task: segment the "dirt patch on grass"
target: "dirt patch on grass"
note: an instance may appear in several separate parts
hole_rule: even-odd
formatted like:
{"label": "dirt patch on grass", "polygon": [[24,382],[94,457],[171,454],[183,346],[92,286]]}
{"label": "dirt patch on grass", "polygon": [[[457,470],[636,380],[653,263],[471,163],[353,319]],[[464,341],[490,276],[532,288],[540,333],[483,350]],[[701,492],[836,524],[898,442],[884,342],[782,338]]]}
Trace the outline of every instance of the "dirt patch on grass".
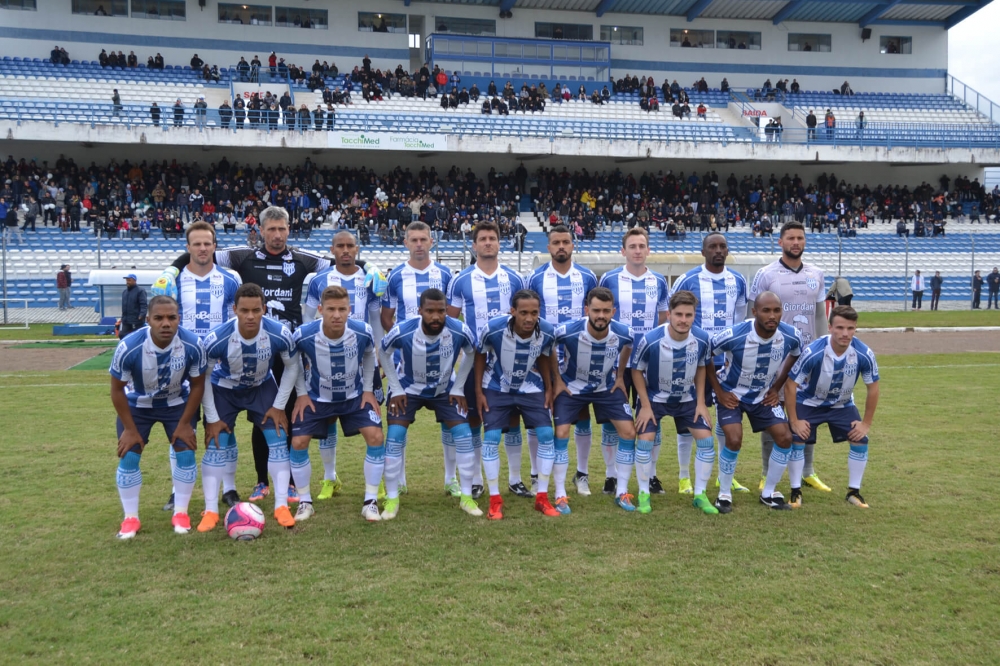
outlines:
{"label": "dirt patch on grass", "polygon": [[107,350],[107,347],[89,347],[77,348],[73,347],[61,348],[49,347],[34,349],[23,346],[16,346],[16,341],[9,344],[0,344],[0,372],[37,371],[62,371],[96,356]]}
{"label": "dirt patch on grass", "polygon": [[993,331],[921,332],[882,332],[878,333],[861,331],[858,336],[878,354],[927,354],[981,352],[1000,352],[1000,332]]}

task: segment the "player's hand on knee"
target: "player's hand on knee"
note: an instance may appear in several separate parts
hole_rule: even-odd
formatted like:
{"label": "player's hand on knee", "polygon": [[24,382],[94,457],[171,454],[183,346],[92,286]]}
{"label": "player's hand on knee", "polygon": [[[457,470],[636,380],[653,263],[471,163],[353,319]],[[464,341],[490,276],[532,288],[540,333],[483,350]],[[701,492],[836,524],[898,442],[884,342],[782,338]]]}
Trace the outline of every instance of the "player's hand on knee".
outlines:
{"label": "player's hand on knee", "polygon": [[220,421],[205,424],[205,443],[206,449],[214,443],[215,448],[220,448],[219,443],[219,435],[223,432],[231,433],[231,429],[225,424],[227,423]]}
{"label": "player's hand on knee", "polygon": [[652,424],[655,420],[651,407],[644,405],[638,410],[635,426],[637,432],[643,432],[646,428],[648,424]]}
{"label": "player's hand on knee", "polygon": [[196,434],[190,423],[184,422],[179,423],[172,436],[171,441],[171,445],[175,445],[179,439],[189,450],[194,451],[197,449],[197,443]]}
{"label": "player's hand on knee", "polygon": [[287,417],[284,411],[272,406],[265,413],[264,418],[261,424],[262,428],[269,420],[273,422],[278,438],[287,436],[288,430],[288,422]]}
{"label": "player's hand on knee", "polygon": [[123,458],[134,446],[138,445],[141,451],[145,444],[142,439],[141,435],[135,430],[126,429],[119,438],[117,450],[117,454],[119,458]]}
{"label": "player's hand on knee", "polygon": [[459,395],[450,395],[449,400],[450,404],[456,405],[457,410],[460,414],[467,415],[468,411],[468,407],[466,397]]}
{"label": "player's hand on knee", "polygon": [[867,436],[870,430],[870,426],[862,421],[852,421],[852,428],[848,434],[848,439],[852,442],[859,442]]}
{"label": "player's hand on knee", "polygon": [[380,413],[380,407],[374,392],[368,391],[364,391],[362,394],[361,407],[367,406],[371,409]]}
{"label": "player's hand on knee", "polygon": [[311,399],[308,395],[302,395],[297,398],[293,409],[292,416],[293,423],[303,420],[307,408],[315,413],[315,406]]}
{"label": "player's hand on knee", "polygon": [[711,419],[710,413],[707,406],[702,405],[695,408],[694,420],[698,422],[699,416],[708,425],[708,429],[711,430],[713,425]]}
{"label": "player's hand on knee", "polygon": [[773,387],[766,392],[764,399],[762,401],[765,406],[773,407],[779,405],[779,398],[778,391]]}
{"label": "player's hand on knee", "polygon": [[811,433],[811,427],[808,421],[796,419],[789,424],[792,430],[798,437],[804,441],[808,439]]}
{"label": "player's hand on knee", "polygon": [[405,413],[407,404],[407,397],[405,393],[399,395],[390,397],[388,404],[388,412],[390,416],[399,416]]}

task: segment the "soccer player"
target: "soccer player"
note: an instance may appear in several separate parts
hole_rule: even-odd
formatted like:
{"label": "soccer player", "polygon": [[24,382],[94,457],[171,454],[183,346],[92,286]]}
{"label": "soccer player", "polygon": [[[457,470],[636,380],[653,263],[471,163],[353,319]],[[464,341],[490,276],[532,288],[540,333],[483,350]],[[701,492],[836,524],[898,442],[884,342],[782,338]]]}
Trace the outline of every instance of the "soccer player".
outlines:
{"label": "soccer player", "polygon": [[[647,333],[637,342],[629,362],[634,386],[639,398],[636,425],[639,438],[636,443],[635,464],[639,486],[638,512],[650,513],[651,452],[661,419],[666,416],[673,417],[676,431],[697,438],[698,447],[693,505],[709,515],[718,513],[704,493],[714,465],[714,452],[709,413],[706,400],[707,368],[711,364],[710,339],[706,332],[694,326],[698,300],[691,291],[677,291],[670,297],[668,322]],[[627,491],[631,468],[626,456],[620,454],[617,504],[627,511],[636,510]]]}
{"label": "soccer player", "polygon": [[[438,422],[449,430],[455,447],[461,495],[460,508],[474,517],[483,515],[472,496],[473,473],[476,462],[463,387],[473,367],[475,358],[474,337],[469,327],[457,319],[447,316],[447,298],[440,289],[425,289],[419,298],[419,315],[393,327],[382,340],[379,353],[390,389],[387,418],[389,423],[385,462],[385,480],[386,498],[382,515],[382,520],[390,520],[397,515],[399,508],[398,488],[408,427],[412,424],[419,409],[425,407],[434,411]],[[461,352],[462,361],[457,371],[453,370]],[[400,355],[399,365],[393,363],[394,352]]]}
{"label": "soccer player", "polygon": [[754,319],[742,322],[715,335],[711,340],[712,354],[725,353],[725,366],[720,372],[708,375],[718,403],[717,414],[725,432],[726,444],[720,451],[720,490],[715,506],[723,515],[732,511],[731,484],[743,438],[743,414],[747,415],[754,433],[767,430],[776,443],[759,501],[772,509],[786,510],[791,508],[774,489],[783,474],[787,464],[792,438],[785,415],[778,401],[778,393],[788,374],[793,358],[800,355],[801,344],[798,330],[781,320],[782,303],[774,292],[763,292],[758,295],[753,308]]}
{"label": "soccer player", "polygon": [[[452,276],[451,270],[443,264],[432,261],[430,254],[432,246],[430,227],[421,221],[409,223],[405,231],[404,244],[409,252],[409,259],[392,270],[388,278],[388,283],[381,304],[381,324],[385,331],[391,330],[394,325],[419,316],[419,297],[427,289],[434,288],[447,292]],[[456,454],[450,431],[442,424],[441,438],[444,458],[445,478],[445,491],[454,496],[460,496],[460,488],[453,483],[456,473]],[[405,455],[399,478],[400,493],[406,494]],[[482,486],[481,471],[476,473],[478,483]]]}
{"label": "soccer player", "polygon": [[553,363],[553,408],[555,425],[553,478],[555,487],[555,509],[563,514],[571,513],[565,489],[568,461],[568,446],[570,425],[577,421],[580,413],[593,405],[597,423],[611,424],[625,449],[635,450],[635,429],[625,381],[626,369],[632,345],[632,331],[626,324],[614,320],[615,311],[613,294],[608,288],[596,287],[587,294],[584,318],[562,324],[555,329],[555,344],[565,362],[557,367]]}
{"label": "soccer player", "polygon": [[[330,286],[341,286],[346,289],[351,301],[350,317],[355,320],[369,323],[372,328],[376,344],[380,341],[383,333],[380,314],[380,298],[375,294],[374,286],[357,260],[358,248],[356,237],[349,231],[343,230],[335,233],[332,240],[331,252],[336,262],[334,266],[316,274],[309,285],[304,308],[304,320],[308,322],[316,318],[323,290]],[[343,486],[336,473],[336,457],[338,437],[335,421],[329,424],[327,437],[319,441],[319,449],[324,469],[324,480],[317,500],[327,500],[340,492]],[[380,375],[377,370],[373,376],[374,383],[372,390],[381,401],[382,388]]]}
{"label": "soccer player", "polygon": [[[205,451],[202,461],[202,482],[205,499],[205,511],[197,530],[201,532],[213,531],[219,520],[219,482],[235,485],[235,466],[227,467],[227,451],[234,449],[233,430],[240,412],[246,411],[249,422],[261,426],[269,445],[268,473],[276,480],[274,518],[284,527],[294,527],[297,518],[303,521],[311,515],[308,504],[301,502],[295,519],[289,511],[287,491],[290,472],[287,439],[289,426],[284,409],[296,382],[299,372],[292,335],[288,328],[279,322],[265,317],[266,305],[262,289],[254,284],[245,284],[237,290],[233,310],[235,317],[213,329],[203,341],[207,360],[214,365],[202,399],[206,422]],[[272,374],[272,367],[279,356],[286,367],[279,388]]]}
{"label": "soccer player", "polygon": [[[777,294],[783,305],[782,321],[796,328],[799,332],[802,344],[806,345],[826,333],[825,310],[825,297],[824,274],[821,269],[801,261],[806,243],[804,225],[792,220],[781,227],[779,238],[782,255],[778,260],[758,270],[750,287],[749,298],[750,312],[756,298],[766,290]],[[805,447],[804,481],[813,488],[829,493],[832,489],[821,481],[813,466],[814,447],[813,443]],[[765,432],[761,434],[762,454],[762,476],[759,486],[760,491],[766,482],[773,444],[769,433]]]}
{"label": "soccer player", "polygon": [[381,520],[377,504],[377,491],[383,474],[385,451],[380,410],[375,394],[368,389],[372,384],[376,358],[374,336],[369,325],[350,318],[351,304],[349,295],[343,287],[330,286],[321,293],[320,318],[296,329],[293,339],[303,367],[297,383],[299,396],[293,409],[291,463],[292,473],[298,485],[300,503],[309,503],[308,515],[313,513],[310,485],[312,472],[308,449],[310,439],[327,437],[329,421],[336,417],[339,421],[346,437],[362,434],[367,446],[364,468],[365,482],[365,497],[361,513],[366,520],[373,522]]}
{"label": "soccer player", "polygon": [[555,457],[551,412],[552,396],[551,380],[554,327],[541,317],[540,297],[532,290],[520,290],[512,296],[510,313],[492,319],[481,334],[475,360],[476,400],[483,416],[484,432],[482,458],[490,493],[489,520],[503,519],[503,502],[499,489],[499,444],[504,428],[508,428],[512,416],[520,415],[527,429],[535,430],[538,442],[538,473],[535,509],[547,516],[560,516],[548,499],[548,483]]}
{"label": "soccer player", "polygon": [[[239,277],[215,264],[216,235],[214,226],[205,222],[196,222],[186,229],[187,250],[191,258],[190,262],[179,274],[176,281],[180,320],[180,325],[204,339],[214,327],[219,326],[231,316],[236,291],[240,285]],[[230,438],[226,449],[220,453],[217,449],[209,456],[211,465],[220,464],[225,467],[223,500],[230,508],[241,500],[234,484],[238,454],[235,438]],[[170,463],[172,476],[176,466],[175,451],[170,448]],[[173,491],[163,510],[173,510],[174,496]],[[205,462],[203,457],[203,476]]]}
{"label": "soccer player", "polygon": [[[817,427],[822,424],[827,424],[834,442],[849,441],[848,470],[849,478],[846,502],[860,508],[869,508],[859,492],[868,457],[868,437],[879,399],[879,374],[874,352],[855,337],[858,315],[851,306],[835,306],[829,318],[829,335],[820,338],[808,345],[792,368],[784,388],[786,409],[793,438],[788,467],[791,488],[790,505],[799,509],[802,499],[801,486],[804,446],[809,442],[815,442]],[[867,387],[866,410],[862,419],[853,400],[853,389],[860,377]]]}
{"label": "soccer player", "polygon": [[[572,261],[574,246],[573,235],[566,226],[558,225],[548,231],[548,250],[551,260],[535,269],[528,279],[527,288],[539,295],[542,317],[553,326],[584,317],[585,295],[597,285],[597,278],[591,270]],[[588,471],[592,437],[591,423],[589,411],[582,410],[577,420],[574,435],[577,457],[577,473],[574,480],[580,495],[590,495]],[[528,434],[532,481],[534,485],[537,475],[537,460],[538,438],[529,428]],[[537,489],[533,487],[531,492],[538,493]]]}
{"label": "soccer player", "polygon": [[195,334],[179,327],[180,319],[176,300],[165,296],[156,296],[149,300],[146,326],[125,336],[117,346],[111,365],[111,400],[117,414],[118,454],[119,460],[116,481],[125,516],[117,536],[121,539],[132,539],[141,527],[138,513],[142,476],[139,467],[141,453],[148,442],[152,426],[161,423],[171,444],[176,451],[177,465],[173,477],[175,496],[172,524],[176,534],[187,534],[191,528],[188,506],[193,491],[197,472],[194,452],[197,446],[196,423],[204,386],[204,377],[207,366],[203,345]]}
{"label": "soccer player", "polygon": [[[524,281],[514,270],[497,262],[500,245],[498,226],[491,222],[480,222],[472,229],[472,248],[476,255],[476,263],[463,270],[451,281],[448,291],[448,316],[456,318],[462,315],[474,336],[474,344],[478,345],[478,337],[491,319],[509,313],[511,295],[524,288]],[[521,463],[522,441],[519,423],[514,423],[505,435],[504,442],[508,460],[508,488],[514,494],[523,497],[533,497],[531,493],[524,485],[521,478]],[[479,470],[481,462],[481,431],[482,419],[475,402],[475,376],[470,373],[463,390],[469,410],[468,418],[475,450],[479,454],[474,467]],[[482,485],[473,486],[473,498],[478,499],[483,490]]]}
{"label": "soccer player", "polygon": [[[671,294],[690,290],[698,299],[693,326],[706,332],[710,337],[743,320],[747,304],[747,281],[740,273],[728,270],[725,265],[728,254],[728,244],[724,234],[712,233],[704,237],[701,254],[705,259],[704,265],[690,270],[674,283]],[[689,494],[693,492],[690,477],[690,463],[694,440],[692,434],[677,434],[677,445],[679,468],[679,494]],[[725,446],[725,435],[717,419],[715,430],[720,449]],[[706,380],[706,406],[711,407],[715,402],[709,384]],[[714,358],[714,371],[718,372],[723,367],[724,357],[720,354]],[[745,492],[750,491],[734,478],[732,484],[732,491]]]}
{"label": "soccer player", "polygon": [[[648,232],[639,226],[627,231],[623,237],[621,253],[625,259],[626,265],[610,270],[601,277],[600,286],[610,289],[614,297],[616,318],[631,328],[635,345],[648,332],[665,323],[668,309],[669,290],[665,277],[648,269],[646,263],[650,252]],[[605,424],[602,430],[602,451],[606,467],[605,493],[609,490],[615,476],[613,472],[620,463],[616,463],[616,450],[620,450],[620,440],[614,428],[609,424]],[[658,430],[651,454],[649,489],[654,495],[665,492],[656,474],[656,465],[660,449],[660,436]],[[624,373],[628,392],[631,392],[631,373]],[[611,489],[616,497],[621,495]]]}

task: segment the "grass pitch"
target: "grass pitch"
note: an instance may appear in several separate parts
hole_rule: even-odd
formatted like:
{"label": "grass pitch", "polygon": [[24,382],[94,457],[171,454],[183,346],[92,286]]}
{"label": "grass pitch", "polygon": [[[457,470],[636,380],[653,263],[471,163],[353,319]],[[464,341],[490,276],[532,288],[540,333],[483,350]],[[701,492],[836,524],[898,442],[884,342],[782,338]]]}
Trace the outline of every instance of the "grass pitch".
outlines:
{"label": "grass pitch", "polygon": [[[882,390],[863,493],[873,508],[865,512],[844,504],[847,449],[821,434],[816,467],[835,492],[806,491],[804,509],[786,513],[767,512],[753,494],[737,496],[731,516],[703,516],[675,493],[654,497],[652,515],[625,515],[600,493],[603,463],[596,444],[590,462],[595,496],[571,499],[572,515],[549,520],[532,511],[530,501],[506,496],[508,518],[498,523],[469,518],[443,493],[439,432],[424,412],[411,434],[407,460],[409,489],[395,522],[368,525],[360,517],[363,447],[360,437],[340,441],[338,464],[346,488],[342,496],[317,504],[317,516],[290,532],[278,528],[265,501],[268,524],[263,537],[252,544],[231,542],[222,531],[176,536],[161,508],[170,486],[164,436],[156,431],[143,459],[142,531],[131,543],[114,540],[121,513],[115,486],[114,422],[105,372],[20,373],[0,377],[0,479],[0,645],[0,662],[131,663],[431,663],[548,664],[581,663],[828,664],[997,663],[1000,579],[996,503],[991,499],[998,462],[1000,354],[881,357]],[[760,469],[759,445],[750,437],[739,462],[737,478],[755,489]],[[246,496],[253,479],[248,426],[240,425],[239,489]],[[668,425],[658,473],[672,491],[676,470],[672,428]],[[314,492],[319,488],[321,462],[313,446]],[[202,508],[199,485],[191,506],[193,523]]]}

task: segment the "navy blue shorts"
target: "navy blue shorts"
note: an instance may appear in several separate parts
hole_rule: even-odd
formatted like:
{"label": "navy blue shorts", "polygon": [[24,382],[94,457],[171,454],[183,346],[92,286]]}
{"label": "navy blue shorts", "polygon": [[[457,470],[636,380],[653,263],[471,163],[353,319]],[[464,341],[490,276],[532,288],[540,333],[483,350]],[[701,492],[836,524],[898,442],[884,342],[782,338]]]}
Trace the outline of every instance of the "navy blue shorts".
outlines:
{"label": "navy blue shorts", "polygon": [[651,406],[654,417],[654,422],[645,424],[639,434],[656,433],[660,422],[664,417],[672,417],[678,434],[687,434],[691,428],[698,429],[711,430],[710,425],[700,416],[696,421],[695,414],[697,404],[695,400],[674,404],[651,401]]}
{"label": "navy blue shorts", "polygon": [[612,392],[608,391],[572,396],[562,392],[555,398],[553,410],[555,425],[575,423],[581,418],[581,411],[586,411],[589,418],[589,405],[593,405],[597,423],[601,424],[614,421],[632,421],[633,417],[627,396],[619,390]]}
{"label": "navy blue shorts", "polygon": [[373,374],[373,378],[371,390],[375,395],[377,402],[381,405],[385,404],[385,392],[383,388],[382,375],[377,367],[376,370]]}
{"label": "navy blue shorts", "polygon": [[272,407],[278,390],[274,378],[269,378],[259,386],[251,388],[241,388],[231,389],[219,386],[212,386],[215,407],[221,421],[227,425],[230,429],[234,428],[239,413],[245,410],[247,414],[247,420],[261,428],[265,413]]}
{"label": "navy blue shorts", "polygon": [[762,403],[750,404],[741,401],[736,409],[728,409],[720,403],[717,407],[717,416],[722,426],[742,423],[742,414],[747,415],[754,433],[760,432],[772,426],[780,424],[788,424],[783,408],[779,405],[774,407],[767,406]]}
{"label": "navy blue shorts", "polygon": [[464,387],[464,391],[468,408],[468,417],[473,418],[480,417],[479,409],[477,404],[476,391],[475,372],[471,371],[466,380]]}
{"label": "navy blue shorts", "polygon": [[328,424],[330,420],[335,418],[340,422],[343,433],[347,437],[357,435],[362,427],[382,427],[380,410],[374,410],[367,406],[361,407],[361,395],[353,399],[334,403],[313,401],[316,411],[306,409],[302,419],[292,424],[292,436],[299,436],[308,435],[314,438],[325,439],[328,434]]}
{"label": "navy blue shorts", "polygon": [[[859,411],[855,405],[851,404],[840,408],[824,407],[813,407],[797,403],[796,412],[799,419],[807,421],[811,427],[810,437],[804,441],[793,432],[793,442],[811,444],[816,443],[816,433],[819,425],[827,424],[834,443],[848,441],[848,434],[852,428],[852,422],[862,420]],[[857,443],[868,443],[867,436]]]}
{"label": "navy blue shorts", "polygon": [[[144,444],[148,443],[151,430],[156,423],[162,424],[167,437],[168,443],[178,425],[185,409],[185,405],[178,405],[173,407],[155,408],[128,407],[137,430],[141,437]],[[116,429],[119,438],[124,431],[124,425],[119,417],[116,421]],[[191,422],[192,428],[196,430],[199,417],[197,411]]]}
{"label": "navy blue shorts", "polygon": [[552,427],[552,419],[550,411],[544,405],[545,400],[544,393],[504,393],[489,389],[482,389],[490,410],[483,413],[483,421],[484,431],[500,429],[505,431],[509,429],[511,417],[520,415],[527,430],[547,426]]}
{"label": "navy blue shorts", "polygon": [[451,403],[449,393],[434,397],[422,397],[407,394],[406,408],[403,414],[393,415],[387,412],[386,419],[391,422],[404,422],[412,424],[415,420],[417,411],[424,407],[435,412],[436,421],[440,423],[467,422],[468,414],[460,411],[457,405]]}

